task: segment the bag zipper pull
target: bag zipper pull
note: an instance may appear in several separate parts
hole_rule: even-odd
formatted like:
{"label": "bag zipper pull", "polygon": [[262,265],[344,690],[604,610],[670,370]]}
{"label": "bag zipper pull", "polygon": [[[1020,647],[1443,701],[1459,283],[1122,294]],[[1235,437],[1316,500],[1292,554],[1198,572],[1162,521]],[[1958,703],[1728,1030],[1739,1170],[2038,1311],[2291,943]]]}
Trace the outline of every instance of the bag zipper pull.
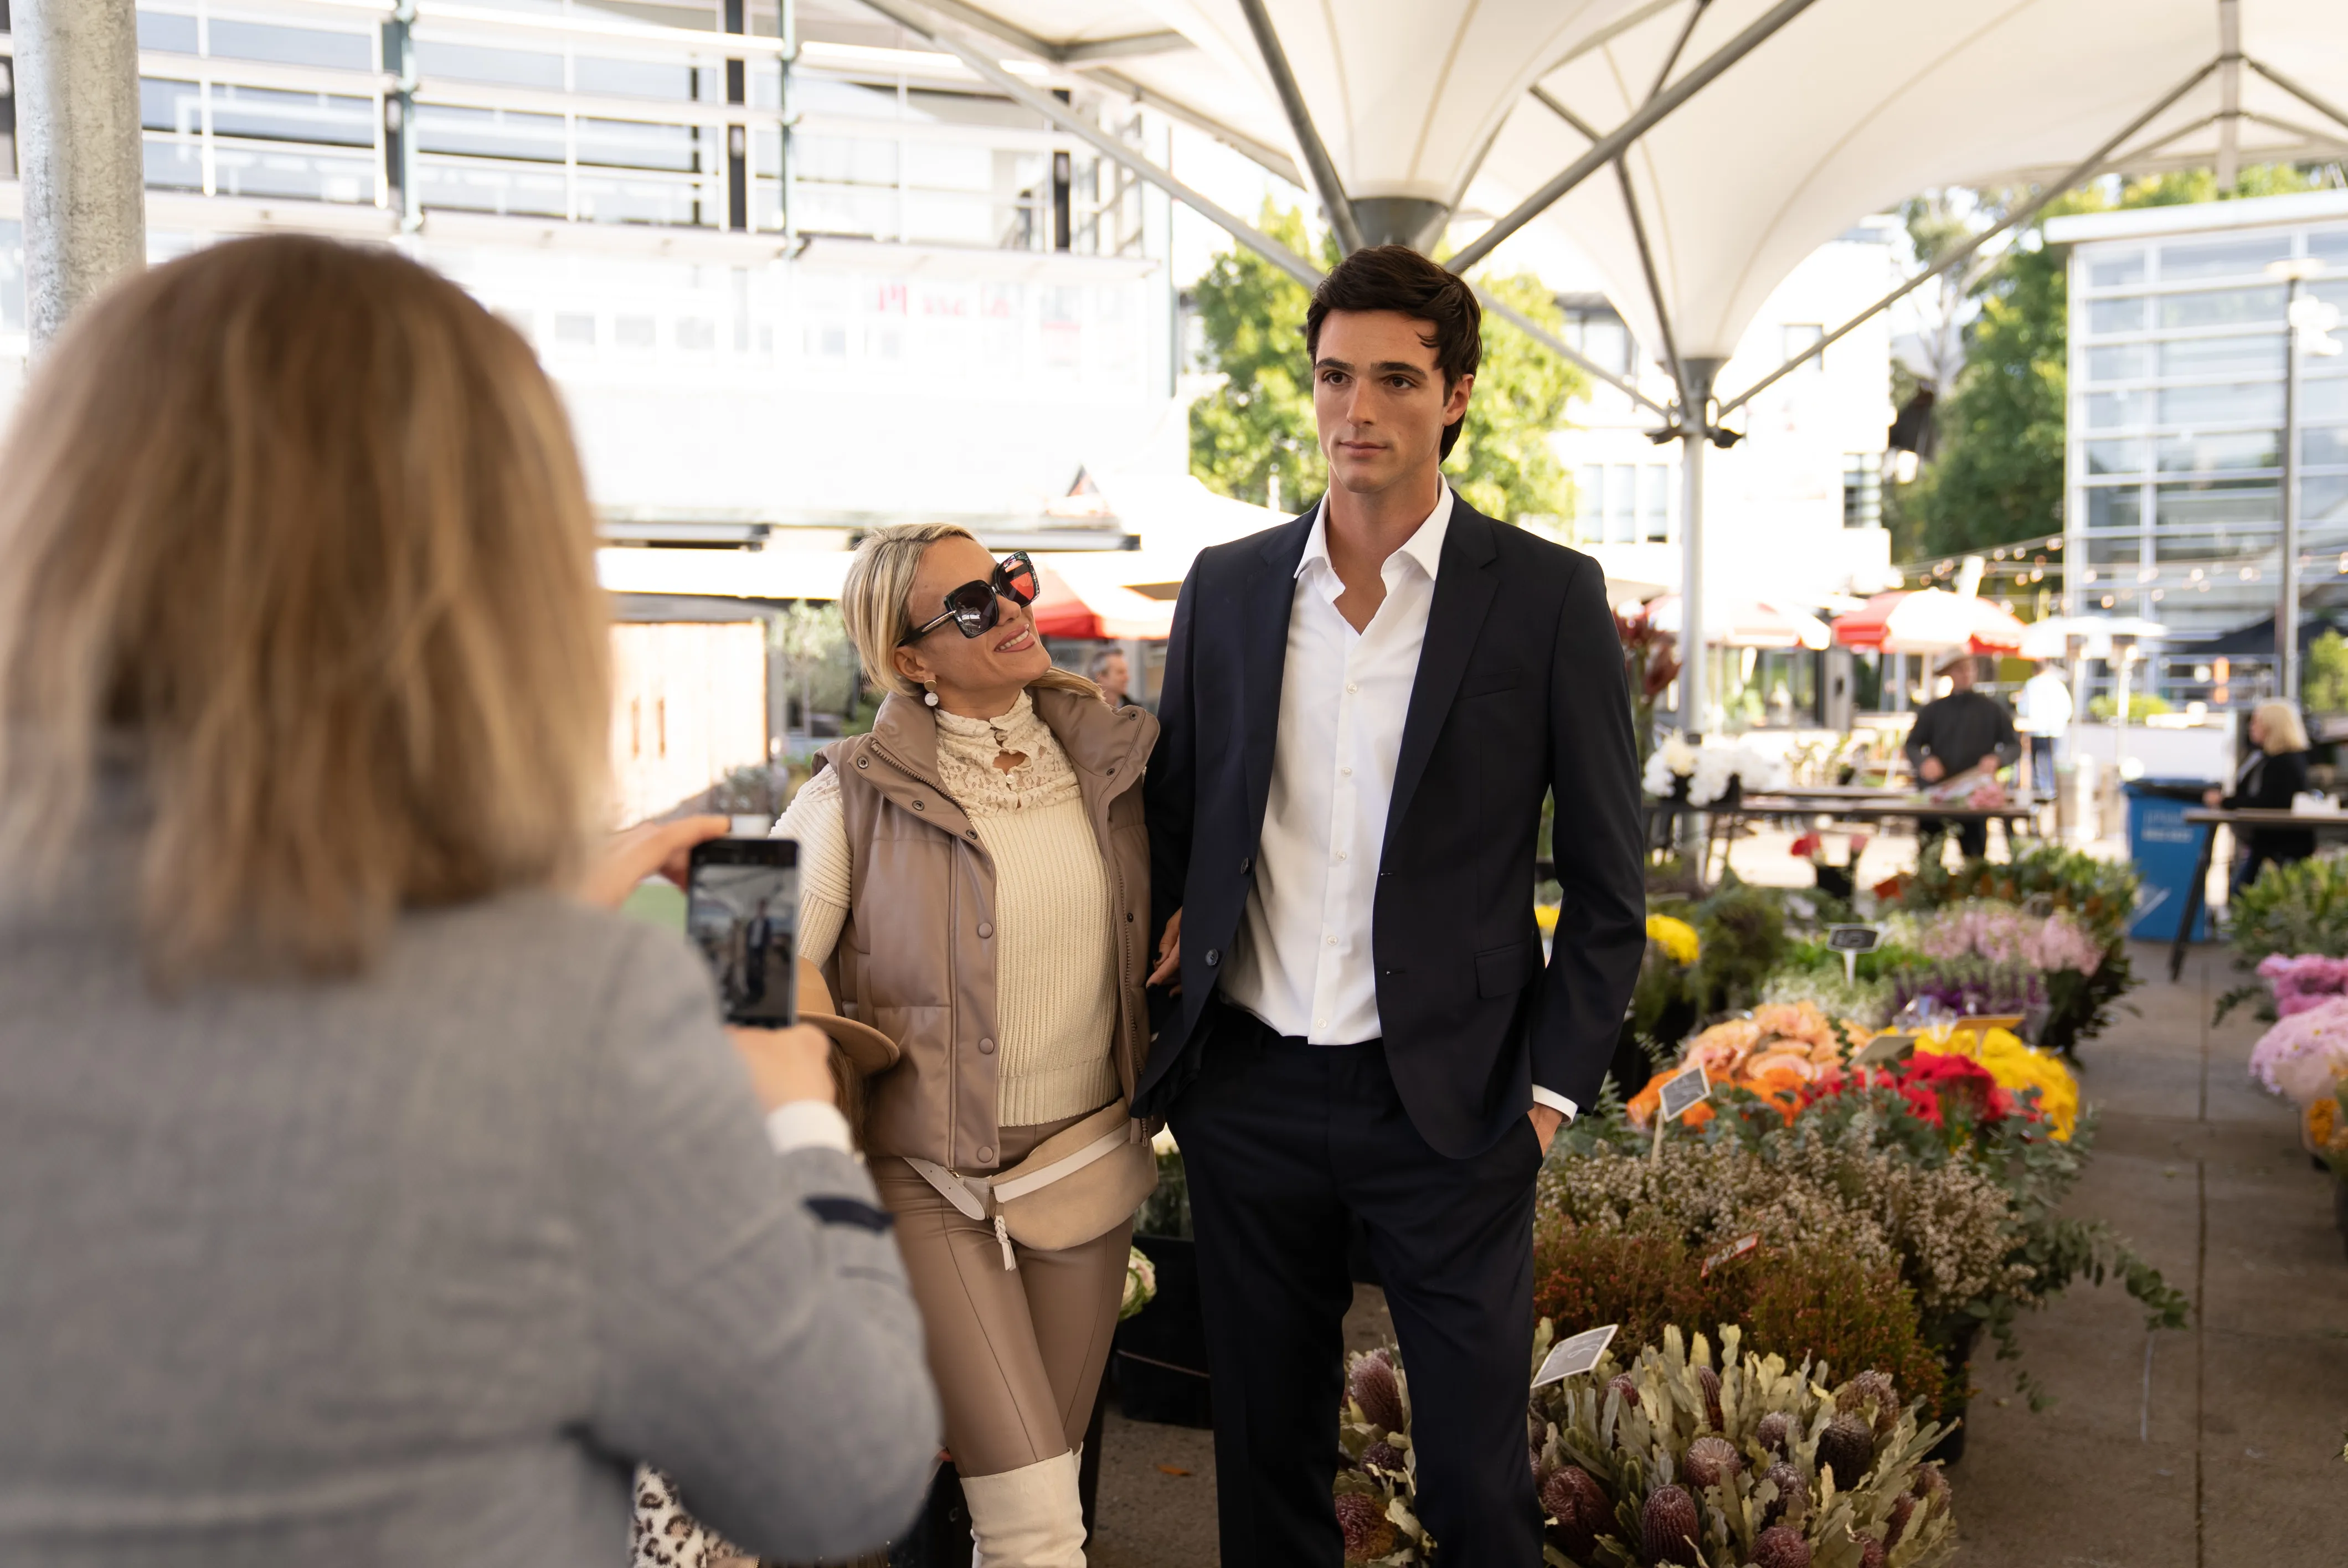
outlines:
{"label": "bag zipper pull", "polygon": [[1017,1267],[1012,1244],[1004,1216],[999,1214],[994,1216],[994,1224],[996,1235],[1002,1250],[1004,1270],[1015,1272]]}

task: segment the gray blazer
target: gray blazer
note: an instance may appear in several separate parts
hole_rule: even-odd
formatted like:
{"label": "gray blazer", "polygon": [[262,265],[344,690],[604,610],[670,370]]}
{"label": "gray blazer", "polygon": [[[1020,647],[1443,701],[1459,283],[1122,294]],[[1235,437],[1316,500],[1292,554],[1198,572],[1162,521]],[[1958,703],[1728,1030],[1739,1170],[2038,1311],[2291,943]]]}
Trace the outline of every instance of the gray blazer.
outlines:
{"label": "gray blazer", "polygon": [[628,1556],[630,1467],[641,1458],[667,1470],[697,1515],[748,1550],[801,1560],[849,1554],[895,1532],[917,1512],[940,1431],[917,1314],[866,1174],[844,1154],[770,1150],[746,1073],[721,1034],[710,979],[680,938],[548,896],[514,897],[404,919],[378,971],[354,983],[203,986],[160,999],[143,984],[129,898],[133,835],[77,859],[67,895],[36,901],[0,876],[0,1562],[62,1565],[622,1565]]}

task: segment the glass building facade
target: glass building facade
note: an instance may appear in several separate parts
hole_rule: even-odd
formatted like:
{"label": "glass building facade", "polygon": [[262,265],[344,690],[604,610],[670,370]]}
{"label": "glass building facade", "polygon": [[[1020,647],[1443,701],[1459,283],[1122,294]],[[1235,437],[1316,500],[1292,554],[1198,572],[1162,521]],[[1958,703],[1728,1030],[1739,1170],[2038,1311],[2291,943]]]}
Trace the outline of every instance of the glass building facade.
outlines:
{"label": "glass building facade", "polygon": [[[2060,219],[2048,234],[2075,241],[2069,261],[2069,391],[2066,590],[2073,613],[2145,616],[2168,626],[2173,641],[2157,679],[2171,700],[2240,703],[2265,693],[2271,661],[2259,654],[2213,659],[2193,653],[2192,643],[2249,630],[2274,616],[2281,587],[2288,283],[2270,270],[2283,261],[2320,269],[2302,285],[2305,294],[2348,311],[2348,196],[2322,194]],[[2348,580],[2348,356],[2302,355],[2299,415],[2299,563],[2305,607],[2321,603],[2328,582]]]}

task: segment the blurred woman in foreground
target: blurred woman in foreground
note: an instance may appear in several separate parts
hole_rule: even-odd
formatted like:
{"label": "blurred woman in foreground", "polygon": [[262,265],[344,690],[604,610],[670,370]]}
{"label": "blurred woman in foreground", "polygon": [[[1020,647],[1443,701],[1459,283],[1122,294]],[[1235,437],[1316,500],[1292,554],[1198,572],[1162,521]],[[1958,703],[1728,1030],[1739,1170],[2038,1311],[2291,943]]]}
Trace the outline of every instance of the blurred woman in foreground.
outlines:
{"label": "blurred woman in foreground", "polygon": [[819,1033],[721,1030],[709,978],[680,939],[600,910],[711,826],[636,834],[586,865],[606,781],[606,608],[592,576],[591,517],[562,412],[525,343],[449,283],[390,252],[276,237],[213,247],[132,281],[86,310],[18,405],[0,496],[0,1561],[62,1564],[584,1564],[624,1559],[633,1460],[674,1474],[703,1516],[751,1551],[811,1560],[871,1547],[916,1512],[939,1430],[919,1326],[886,1220],[847,1147]]}

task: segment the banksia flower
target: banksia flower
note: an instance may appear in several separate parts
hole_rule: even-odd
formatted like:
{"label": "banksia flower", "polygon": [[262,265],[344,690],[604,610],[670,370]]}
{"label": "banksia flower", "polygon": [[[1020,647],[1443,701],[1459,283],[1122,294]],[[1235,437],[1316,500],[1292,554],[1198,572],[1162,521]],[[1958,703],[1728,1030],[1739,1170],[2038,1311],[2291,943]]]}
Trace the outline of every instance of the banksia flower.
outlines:
{"label": "banksia flower", "polygon": [[[1609,1395],[1619,1394],[1622,1400],[1622,1408],[1625,1411],[1641,1407],[1637,1383],[1630,1375],[1626,1373],[1618,1375],[1609,1382],[1607,1391]],[[1605,1401],[1601,1399],[1601,1411]]]}
{"label": "banksia flower", "polygon": [[1398,1531],[1375,1499],[1361,1493],[1346,1493],[1335,1498],[1335,1510],[1344,1540],[1344,1563],[1351,1568],[1358,1568],[1393,1552],[1397,1544]]}
{"label": "banksia flower", "polygon": [[1870,1369],[1860,1373],[1850,1380],[1835,1397],[1838,1412],[1863,1416],[1870,1401],[1874,1407],[1872,1424],[1876,1437],[1888,1436],[1897,1425],[1900,1409],[1892,1378],[1881,1371]]}
{"label": "banksia flower", "polygon": [[1912,1492],[1921,1501],[1929,1514],[1933,1512],[1945,1512],[1950,1505],[1950,1488],[1940,1465],[1936,1463],[1920,1467],[1911,1487]]}
{"label": "banksia flower", "polygon": [[1708,1434],[1698,1438],[1689,1446],[1683,1459],[1683,1469],[1688,1480],[1696,1487],[1704,1488],[1724,1484],[1744,1469],[1744,1462],[1734,1445],[1720,1436]]}
{"label": "banksia flower", "polygon": [[1393,1366],[1382,1352],[1370,1352],[1354,1362],[1348,1378],[1348,1394],[1360,1408],[1366,1422],[1383,1431],[1392,1431],[1404,1428],[1405,1418],[1399,1384]]}
{"label": "banksia flower", "polygon": [[1811,1548],[1797,1530],[1779,1523],[1764,1530],[1755,1541],[1753,1568],[1810,1568],[1813,1555]]}
{"label": "banksia flower", "polygon": [[1770,1466],[1764,1478],[1776,1487],[1776,1496],[1765,1511],[1765,1522],[1774,1523],[1781,1522],[1798,1529],[1806,1521],[1809,1500],[1807,1485],[1798,1470],[1789,1461],[1780,1460]]}
{"label": "banksia flower", "polygon": [[1863,1538],[1860,1559],[1860,1568],[1885,1568],[1887,1553],[1882,1542],[1873,1538]]}
{"label": "banksia flower", "polygon": [[1898,1545],[1903,1537],[1916,1507],[1916,1500],[1912,1494],[1902,1494],[1895,1500],[1888,1516],[1884,1542],[1887,1553]]}
{"label": "banksia flower", "polygon": [[1786,1412],[1772,1410],[1762,1416],[1756,1429],[1756,1438],[1767,1451],[1781,1455],[1786,1452],[1792,1423]]}
{"label": "banksia flower", "polygon": [[1567,1464],[1550,1475],[1540,1491],[1543,1511],[1555,1522],[1550,1532],[1553,1541],[1570,1558],[1586,1558],[1595,1549],[1599,1533],[1612,1522],[1612,1512],[1603,1490],[1592,1476],[1577,1465]]}
{"label": "banksia flower", "polygon": [[1673,1563],[1688,1568],[1701,1568],[1701,1555],[1696,1542],[1701,1527],[1694,1501],[1685,1489],[1668,1483],[1657,1488],[1648,1498],[1642,1514],[1643,1556],[1649,1564]]}
{"label": "banksia flower", "polygon": [[1721,1402],[1721,1380],[1716,1372],[1708,1366],[1698,1366],[1695,1369],[1695,1377],[1702,1389],[1710,1427],[1714,1432],[1724,1431],[1725,1427]]}
{"label": "banksia flower", "polygon": [[1870,1423],[1857,1416],[1837,1414],[1820,1434],[1817,1447],[1817,1460],[1821,1468],[1831,1468],[1838,1491],[1854,1489],[1871,1465],[1873,1455],[1873,1434]]}
{"label": "banksia flower", "polygon": [[1383,1440],[1372,1443],[1365,1450],[1358,1462],[1362,1470],[1375,1475],[1381,1473],[1399,1478],[1406,1473],[1407,1462],[1405,1454]]}

